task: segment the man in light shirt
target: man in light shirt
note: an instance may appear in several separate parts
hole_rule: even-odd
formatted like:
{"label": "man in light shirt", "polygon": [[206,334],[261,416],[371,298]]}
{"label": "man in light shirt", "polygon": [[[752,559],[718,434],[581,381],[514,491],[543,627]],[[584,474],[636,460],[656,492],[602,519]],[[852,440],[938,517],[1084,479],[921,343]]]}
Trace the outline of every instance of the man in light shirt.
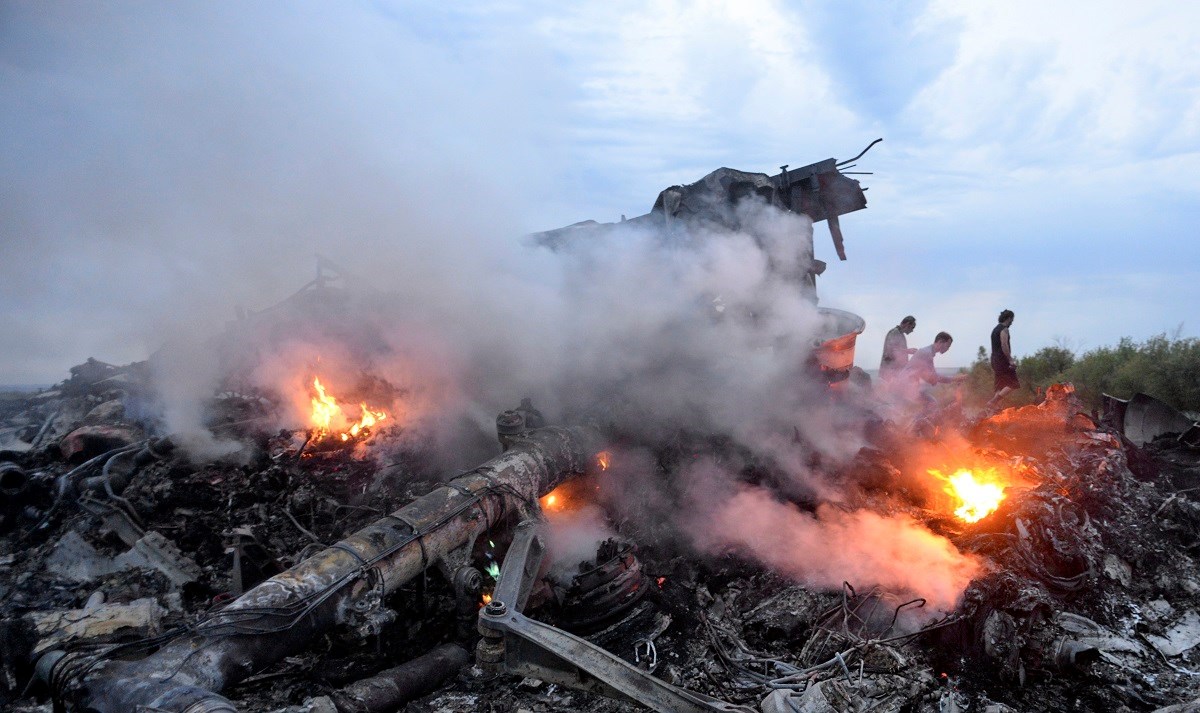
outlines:
{"label": "man in light shirt", "polygon": [[936,410],[937,404],[932,394],[933,387],[942,383],[959,383],[968,377],[964,374],[951,377],[938,374],[934,362],[935,357],[948,351],[954,339],[947,332],[939,332],[936,336],[933,344],[916,350],[902,372],[904,377],[919,385],[918,395],[922,403],[921,416],[926,416]]}

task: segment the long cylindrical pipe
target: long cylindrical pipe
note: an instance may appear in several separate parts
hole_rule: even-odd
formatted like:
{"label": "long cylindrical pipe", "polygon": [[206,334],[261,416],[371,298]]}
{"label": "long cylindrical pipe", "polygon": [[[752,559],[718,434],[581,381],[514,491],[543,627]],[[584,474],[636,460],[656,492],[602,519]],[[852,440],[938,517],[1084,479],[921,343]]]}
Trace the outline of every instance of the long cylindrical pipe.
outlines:
{"label": "long cylindrical pipe", "polygon": [[137,661],[104,661],[65,684],[63,693],[83,709],[103,713],[137,710],[139,706],[182,713],[225,703],[216,693],[304,647],[309,640],[345,618],[361,595],[373,589],[387,595],[447,554],[464,545],[514,511],[544,495],[568,477],[586,472],[602,443],[595,429],[549,427],[526,432],[499,456],[252,589],[230,605],[200,623],[193,634],[176,639],[148,657]]}
{"label": "long cylindrical pipe", "polygon": [[392,713],[399,710],[405,703],[435,690],[470,662],[472,654],[457,644],[444,644],[422,656],[347,686],[333,695],[335,705],[341,713]]}

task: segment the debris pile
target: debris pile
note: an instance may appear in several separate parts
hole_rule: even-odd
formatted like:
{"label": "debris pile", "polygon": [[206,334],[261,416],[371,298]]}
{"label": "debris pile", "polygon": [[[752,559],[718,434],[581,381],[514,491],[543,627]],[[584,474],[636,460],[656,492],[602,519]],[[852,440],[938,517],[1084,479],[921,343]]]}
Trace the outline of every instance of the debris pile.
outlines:
{"label": "debris pile", "polygon": [[[853,581],[832,592],[808,587],[730,551],[685,553],[646,536],[645,526],[609,522],[615,533],[574,569],[540,565],[564,502],[582,503],[605,484],[607,464],[622,457],[622,445],[594,435],[572,447],[536,416],[517,427],[510,411],[500,416],[504,454],[438,489],[444,475],[423,470],[421,453],[408,453],[388,466],[351,448],[305,459],[294,435],[256,432],[252,420],[228,432],[250,446],[250,455],[196,463],[168,437],[152,437],[131,413],[147,388],[137,371],[89,363],[55,389],[4,401],[4,507],[0,582],[4,705],[32,709],[49,695],[69,704],[100,700],[97,681],[120,682],[123,665],[149,681],[154,667],[192,666],[186,655],[221,637],[243,643],[265,635],[279,650],[223,674],[211,691],[202,680],[189,688],[189,706],[212,692],[239,710],[409,710],[631,710],[634,701],[665,709],[795,711],[917,710],[1154,710],[1200,697],[1195,658],[1200,640],[1200,576],[1194,562],[1200,507],[1194,499],[1200,454],[1174,433],[1133,444],[1122,431],[1084,416],[1069,387],[1053,389],[1042,405],[1011,409],[965,427],[965,448],[1024,475],[992,512],[972,523],[955,516],[936,486],[923,492],[898,481],[882,486],[893,509],[902,490],[908,513],[980,560],[980,570],[952,611],[925,615],[925,601]],[[914,445],[935,448],[883,423],[873,444],[838,475],[861,482],[861,503],[881,502],[879,475],[909,469]],[[463,540],[439,546],[432,498],[467,516]],[[528,467],[533,453],[547,482],[505,481],[504,467]],[[657,452],[663,478],[679,477],[679,443]],[[387,554],[411,542],[414,560],[402,576]],[[379,488],[379,472],[400,467],[406,476]],[[502,637],[490,640],[486,622],[498,622]],[[271,594],[286,581],[292,593]]]}

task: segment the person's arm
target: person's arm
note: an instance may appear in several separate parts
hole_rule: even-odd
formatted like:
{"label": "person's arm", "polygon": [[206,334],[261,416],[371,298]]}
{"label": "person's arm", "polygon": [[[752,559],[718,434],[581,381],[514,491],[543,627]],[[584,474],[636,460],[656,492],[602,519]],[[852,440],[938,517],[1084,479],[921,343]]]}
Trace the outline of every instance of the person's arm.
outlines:
{"label": "person's arm", "polygon": [[1000,339],[1002,351],[1010,366],[1011,366],[1015,369],[1016,365],[1011,355],[1011,350],[1010,346],[1009,333],[1008,329],[1001,330]]}
{"label": "person's arm", "polygon": [[917,372],[921,380],[931,385],[935,385],[941,382],[941,378],[937,371],[932,359],[923,354],[919,354],[909,363],[916,363]]}

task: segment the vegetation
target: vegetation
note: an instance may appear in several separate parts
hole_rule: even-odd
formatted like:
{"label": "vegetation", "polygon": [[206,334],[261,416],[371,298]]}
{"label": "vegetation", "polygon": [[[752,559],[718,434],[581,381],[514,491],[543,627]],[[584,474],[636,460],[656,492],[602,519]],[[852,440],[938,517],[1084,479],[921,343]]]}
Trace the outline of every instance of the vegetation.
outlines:
{"label": "vegetation", "polygon": [[[1139,343],[1125,337],[1114,347],[1100,347],[1078,355],[1063,345],[1047,346],[1018,361],[1018,373],[1022,386],[1020,390],[1008,396],[1004,405],[1009,406],[1036,402],[1046,387],[1057,382],[1072,382],[1087,405],[1097,409],[1103,393],[1126,399],[1139,392],[1153,396],[1183,411],[1200,412],[1200,339],[1161,334]],[[970,376],[968,383],[974,401],[981,403],[992,395],[993,378],[987,352],[980,346],[975,362],[967,370]]]}

